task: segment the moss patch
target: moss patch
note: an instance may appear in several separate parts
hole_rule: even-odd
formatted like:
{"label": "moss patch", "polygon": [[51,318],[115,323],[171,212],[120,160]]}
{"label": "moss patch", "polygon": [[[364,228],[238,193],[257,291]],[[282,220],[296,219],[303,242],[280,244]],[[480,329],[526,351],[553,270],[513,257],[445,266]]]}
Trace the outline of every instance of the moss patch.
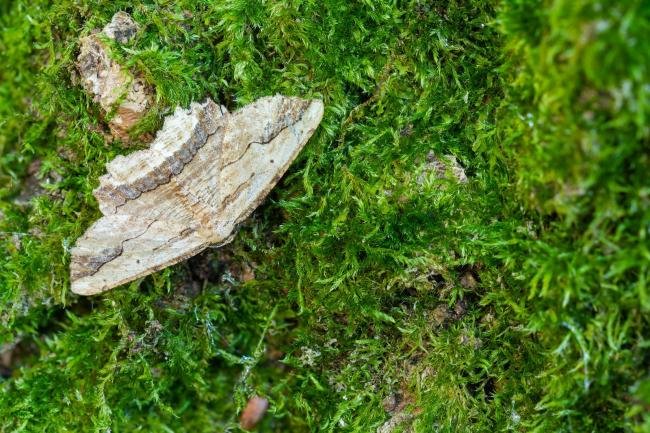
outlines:
{"label": "moss patch", "polygon": [[[414,432],[497,431],[650,431],[649,320],[648,276],[650,215],[649,139],[650,9],[643,1],[600,3],[583,0],[408,2],[264,2],[244,0],[155,2],[10,0],[0,4],[0,149],[0,431],[237,431],[238,414],[252,395],[267,397],[271,405],[258,431],[375,431],[379,428]],[[91,193],[108,160],[127,151],[118,142],[106,143],[101,111],[72,79],[79,36],[101,27],[119,10],[128,11],[143,29],[132,43],[114,49],[119,62],[144,77],[156,92],[155,106],[132,136],[154,132],[171,108],[209,96],[232,109],[273,93],[323,98],[326,108],[323,123],[285,177],[227,248],[213,251],[96,298],[79,298],[69,293],[68,249],[99,214]],[[430,155],[453,155],[468,176],[465,184],[432,168]]]}

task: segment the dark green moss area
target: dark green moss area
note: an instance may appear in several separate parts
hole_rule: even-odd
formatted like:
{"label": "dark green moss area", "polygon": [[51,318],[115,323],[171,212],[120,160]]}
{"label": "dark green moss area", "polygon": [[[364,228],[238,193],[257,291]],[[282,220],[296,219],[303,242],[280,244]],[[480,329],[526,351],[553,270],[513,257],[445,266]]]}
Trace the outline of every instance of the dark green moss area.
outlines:
{"label": "dark green moss area", "polygon": [[[392,418],[398,432],[650,432],[650,5],[644,1],[549,0],[396,2],[347,0],[266,2],[252,0],[174,1],[3,0],[0,9],[0,431],[49,432],[238,432],[238,415],[250,396],[268,397],[270,410],[258,427],[259,432],[374,432]],[[326,109],[322,124],[284,178],[226,249],[211,249],[193,259],[97,297],[81,298],[69,292],[69,248],[99,214],[92,192],[109,159],[131,151],[104,138],[105,118],[73,78],[79,37],[105,25],[118,10],[127,10],[142,27],[134,42],[113,48],[121,63],[146,79],[156,90],[155,108],[134,133],[154,132],[171,108],[210,96],[233,110],[262,96],[278,93],[323,99]],[[435,174],[429,155],[453,155],[466,172],[468,183]]]}

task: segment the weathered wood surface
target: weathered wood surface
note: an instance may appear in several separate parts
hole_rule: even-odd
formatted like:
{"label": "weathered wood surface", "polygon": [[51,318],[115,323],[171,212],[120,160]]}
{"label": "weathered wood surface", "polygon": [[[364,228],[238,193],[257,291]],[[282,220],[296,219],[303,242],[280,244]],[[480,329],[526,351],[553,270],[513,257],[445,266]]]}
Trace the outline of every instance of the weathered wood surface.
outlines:
{"label": "weathered wood surface", "polygon": [[100,185],[94,192],[104,216],[92,225],[71,250],[71,286],[74,293],[85,295],[97,294],[179,262],[198,253],[210,245],[230,242],[237,226],[258,206],[281,177],[318,126],[323,114],[322,101],[276,95],[260,99],[232,114],[209,99],[203,104],[194,103],[187,109],[178,109],[167,119],[149,149],[118,157],[107,164],[107,174],[100,178]]}
{"label": "weathered wood surface", "polygon": [[108,46],[103,42],[102,37],[112,39],[122,44],[128,43],[138,32],[138,25],[126,12],[118,12],[113,17],[112,21],[105,26],[101,32],[91,34],[80,39],[80,52],[77,59],[77,68],[81,77],[81,83],[84,88],[101,107],[106,114],[114,112],[108,123],[112,135],[127,143],[130,139],[129,131],[146,113],[152,104],[153,91],[141,77],[136,77],[113,60]]}

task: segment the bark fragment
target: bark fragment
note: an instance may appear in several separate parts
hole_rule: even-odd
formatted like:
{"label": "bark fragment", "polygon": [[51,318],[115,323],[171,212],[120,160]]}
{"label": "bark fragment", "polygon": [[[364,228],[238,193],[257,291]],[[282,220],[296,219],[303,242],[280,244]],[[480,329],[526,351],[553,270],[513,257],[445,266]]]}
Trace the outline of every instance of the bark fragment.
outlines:
{"label": "bark fragment", "polygon": [[118,12],[110,23],[100,32],[89,35],[80,39],[80,51],[77,61],[77,66],[83,87],[101,107],[109,120],[108,124],[113,136],[125,142],[130,142],[129,131],[146,113],[152,103],[153,90],[142,77],[135,76],[116,62],[111,56],[109,46],[101,39],[106,38],[113,39],[120,43],[127,43],[137,34],[138,26],[126,12]]}

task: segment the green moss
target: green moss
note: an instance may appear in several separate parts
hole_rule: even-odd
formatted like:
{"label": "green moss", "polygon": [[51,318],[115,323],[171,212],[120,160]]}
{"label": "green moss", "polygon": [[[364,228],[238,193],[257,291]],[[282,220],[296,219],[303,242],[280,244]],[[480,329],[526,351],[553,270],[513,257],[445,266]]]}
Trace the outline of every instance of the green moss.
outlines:
{"label": "green moss", "polygon": [[[393,394],[408,415],[397,431],[650,431],[648,281],[650,209],[648,102],[650,8],[643,2],[536,1],[366,2],[158,1],[154,2],[11,1],[0,4],[0,341],[11,360],[0,380],[0,431],[236,431],[239,412],[253,393],[268,397],[271,406],[258,431],[375,431],[400,410],[386,406],[385,399]],[[155,108],[132,135],[156,131],[168,109],[210,96],[233,109],[273,92],[324,99],[326,110],[322,125],[281,182],[225,249],[215,250],[98,297],[80,299],[68,291],[69,248],[99,214],[92,193],[108,159],[128,151],[117,142],[105,143],[101,111],[72,79],[79,36],[104,25],[118,9],[130,12],[143,30],[127,47],[113,47],[119,62],[145,78],[156,90]],[[469,177],[467,183],[437,176],[427,158],[430,153],[455,156]],[[240,278],[244,267],[254,267],[255,279]],[[40,182],[42,190],[22,204]]]}

